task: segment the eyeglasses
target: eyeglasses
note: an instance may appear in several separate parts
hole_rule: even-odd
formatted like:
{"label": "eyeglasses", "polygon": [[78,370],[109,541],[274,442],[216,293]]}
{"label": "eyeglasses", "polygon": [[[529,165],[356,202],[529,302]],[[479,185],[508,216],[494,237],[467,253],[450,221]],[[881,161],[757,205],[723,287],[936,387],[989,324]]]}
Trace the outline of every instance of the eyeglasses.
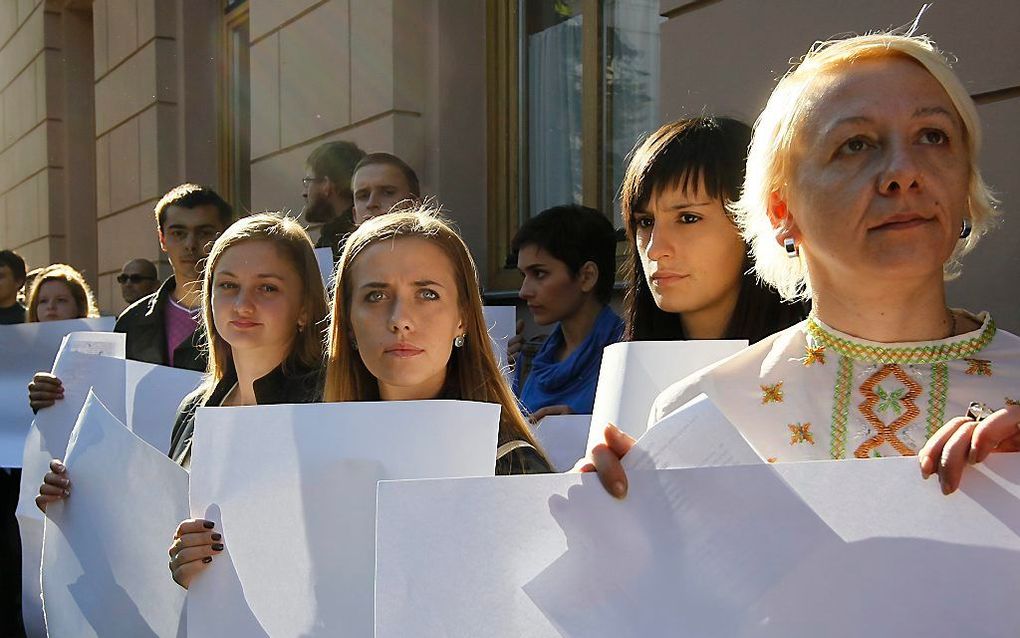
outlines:
{"label": "eyeglasses", "polygon": [[310,184],[325,181],[328,177],[306,177],[302,179],[302,184],[306,189]]}
{"label": "eyeglasses", "polygon": [[116,281],[120,284],[130,283],[135,284],[145,281],[152,281],[156,279],[155,277],[141,275],[139,274],[128,274],[122,273],[117,276]]}

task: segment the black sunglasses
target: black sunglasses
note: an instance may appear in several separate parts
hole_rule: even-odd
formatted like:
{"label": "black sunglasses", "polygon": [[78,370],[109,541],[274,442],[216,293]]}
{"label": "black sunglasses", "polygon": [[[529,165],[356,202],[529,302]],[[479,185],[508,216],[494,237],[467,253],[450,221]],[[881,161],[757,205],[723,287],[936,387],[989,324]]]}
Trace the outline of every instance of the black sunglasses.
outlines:
{"label": "black sunglasses", "polygon": [[128,274],[122,273],[117,276],[116,281],[120,284],[124,284],[129,282],[133,284],[142,283],[140,282],[154,280],[157,278],[138,274]]}

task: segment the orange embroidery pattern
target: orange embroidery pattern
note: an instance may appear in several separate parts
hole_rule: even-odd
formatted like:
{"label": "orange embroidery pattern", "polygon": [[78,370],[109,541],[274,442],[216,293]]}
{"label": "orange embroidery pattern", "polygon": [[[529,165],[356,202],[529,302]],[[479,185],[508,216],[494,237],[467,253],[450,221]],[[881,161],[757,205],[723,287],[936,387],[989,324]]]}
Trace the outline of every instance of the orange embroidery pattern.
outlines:
{"label": "orange embroidery pattern", "polygon": [[[869,458],[871,451],[888,442],[900,455],[914,455],[915,451],[900,440],[896,434],[921,414],[920,410],[915,402],[922,392],[921,386],[907,375],[898,364],[885,364],[860,386],[860,391],[866,398],[859,406],[860,411],[876,434],[865,441],[854,452],[855,458]],[[890,375],[904,385],[905,393],[896,393],[895,399],[900,410],[894,410],[900,416],[887,425],[873,410],[881,401],[884,406],[889,400],[889,392],[884,399],[876,391],[876,387]]]}
{"label": "orange embroidery pattern", "polygon": [[807,422],[802,424],[801,423],[789,424],[788,427],[790,429],[791,433],[790,445],[795,445],[801,443],[809,443],[814,446],[815,442],[813,435],[810,430],[811,426],[811,423]]}
{"label": "orange embroidery pattern", "polygon": [[805,347],[806,355],[803,361],[803,366],[810,366],[816,363],[823,365],[825,364],[825,347],[821,346],[813,347],[809,345]]}
{"label": "orange embroidery pattern", "polygon": [[775,403],[782,403],[784,399],[783,387],[783,380],[773,385],[762,385],[760,386],[763,393],[762,404]]}
{"label": "orange embroidery pattern", "polygon": [[777,461],[777,457],[769,457],[766,459],[768,463],[774,463]]}
{"label": "orange embroidery pattern", "polygon": [[966,374],[974,376],[992,376],[991,360],[975,359],[967,358],[969,359],[965,359],[969,365],[966,371]]}

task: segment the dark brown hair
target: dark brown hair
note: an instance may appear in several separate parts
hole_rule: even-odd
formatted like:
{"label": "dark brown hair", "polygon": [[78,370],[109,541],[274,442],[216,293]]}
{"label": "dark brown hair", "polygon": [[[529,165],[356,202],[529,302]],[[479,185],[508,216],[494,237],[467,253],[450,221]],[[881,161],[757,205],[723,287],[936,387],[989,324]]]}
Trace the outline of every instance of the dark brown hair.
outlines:
{"label": "dark brown hair", "polygon": [[[628,284],[625,303],[625,340],[674,340],[686,338],[679,315],[661,310],[655,303],[647,283],[636,244],[635,214],[647,207],[651,198],[667,188],[687,191],[702,183],[708,196],[721,200],[724,206],[739,199],[752,130],[744,123],[732,118],[704,116],[678,120],[666,124],[650,135],[635,148],[621,187],[621,211],[628,238],[628,254],[624,263]],[[805,312],[800,304],[784,303],[775,290],[756,279],[752,272],[753,264],[746,250],[737,303],[724,333],[724,338],[758,341],[803,319]]]}

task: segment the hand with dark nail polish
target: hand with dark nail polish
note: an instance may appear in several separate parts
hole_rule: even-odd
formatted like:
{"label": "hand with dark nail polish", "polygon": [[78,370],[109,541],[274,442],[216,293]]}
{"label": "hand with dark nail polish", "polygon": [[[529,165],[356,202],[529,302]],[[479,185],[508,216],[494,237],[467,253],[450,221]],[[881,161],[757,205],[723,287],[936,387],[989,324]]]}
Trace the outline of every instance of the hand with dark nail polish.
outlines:
{"label": "hand with dark nail polish", "polygon": [[169,565],[174,581],[187,589],[192,579],[202,572],[212,561],[213,555],[224,550],[223,537],[221,533],[208,531],[215,527],[215,522],[202,519],[189,519],[182,522],[176,530],[173,542],[169,549],[170,561]]}

